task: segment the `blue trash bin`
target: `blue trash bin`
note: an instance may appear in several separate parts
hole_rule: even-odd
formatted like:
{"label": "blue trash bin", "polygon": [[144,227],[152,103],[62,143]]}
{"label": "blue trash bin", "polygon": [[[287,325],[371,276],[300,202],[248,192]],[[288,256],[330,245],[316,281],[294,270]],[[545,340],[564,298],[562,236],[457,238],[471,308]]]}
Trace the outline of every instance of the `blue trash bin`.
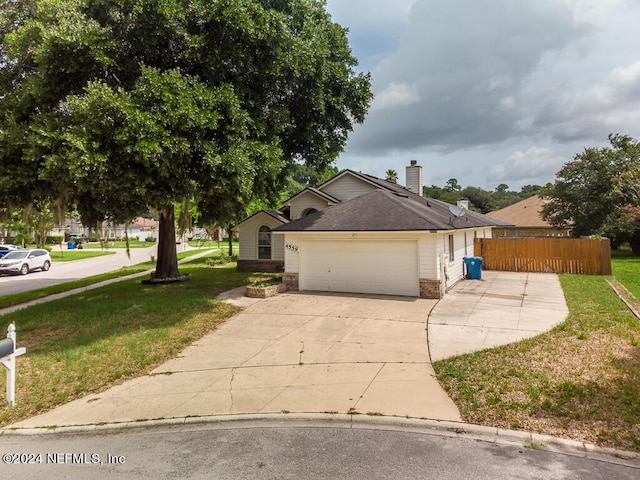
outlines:
{"label": "blue trash bin", "polygon": [[71,250],[76,248],[76,243],[73,241],[68,241],[67,244],[68,250]]}
{"label": "blue trash bin", "polygon": [[483,259],[482,257],[464,257],[463,259],[466,267],[467,273],[467,278],[474,280],[481,280]]}

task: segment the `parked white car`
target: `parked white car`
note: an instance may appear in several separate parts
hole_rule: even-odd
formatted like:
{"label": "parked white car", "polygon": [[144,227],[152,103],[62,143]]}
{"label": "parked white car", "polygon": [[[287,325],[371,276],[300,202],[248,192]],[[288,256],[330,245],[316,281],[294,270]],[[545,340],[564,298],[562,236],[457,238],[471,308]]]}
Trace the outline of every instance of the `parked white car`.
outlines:
{"label": "parked white car", "polygon": [[51,258],[49,252],[43,249],[34,249],[22,250],[11,251],[0,259],[0,274],[18,274],[25,275],[32,271],[36,270],[49,271],[51,264]]}

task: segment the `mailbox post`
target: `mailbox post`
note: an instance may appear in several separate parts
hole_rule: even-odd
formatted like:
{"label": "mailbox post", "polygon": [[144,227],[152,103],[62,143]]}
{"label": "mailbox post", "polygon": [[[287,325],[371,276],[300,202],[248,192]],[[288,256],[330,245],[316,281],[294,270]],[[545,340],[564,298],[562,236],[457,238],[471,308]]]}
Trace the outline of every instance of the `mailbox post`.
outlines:
{"label": "mailbox post", "polygon": [[16,357],[26,353],[26,347],[15,349],[16,341],[15,324],[11,323],[8,328],[7,338],[0,340],[0,364],[7,370],[6,379],[6,395],[7,401],[11,406],[15,405],[15,392],[16,370]]}

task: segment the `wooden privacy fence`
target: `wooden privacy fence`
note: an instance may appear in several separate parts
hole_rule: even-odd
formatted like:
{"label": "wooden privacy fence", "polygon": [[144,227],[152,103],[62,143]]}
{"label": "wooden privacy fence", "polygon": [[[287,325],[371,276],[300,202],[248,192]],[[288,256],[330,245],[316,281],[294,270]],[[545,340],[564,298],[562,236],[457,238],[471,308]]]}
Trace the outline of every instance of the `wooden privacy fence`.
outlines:
{"label": "wooden privacy fence", "polygon": [[609,239],[580,239],[561,237],[546,237],[544,238],[500,238],[484,239],[476,238],[474,244],[474,251],[476,256],[484,257],[483,268],[489,270],[525,272],[540,272],[582,274],[605,275],[611,275],[611,251]]}

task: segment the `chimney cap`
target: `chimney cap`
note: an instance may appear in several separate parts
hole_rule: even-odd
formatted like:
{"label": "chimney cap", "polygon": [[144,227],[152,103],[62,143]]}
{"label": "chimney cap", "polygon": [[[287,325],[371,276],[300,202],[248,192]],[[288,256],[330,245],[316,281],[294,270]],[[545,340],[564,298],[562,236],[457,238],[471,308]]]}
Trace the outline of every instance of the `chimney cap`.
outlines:
{"label": "chimney cap", "polygon": [[411,160],[410,163],[411,166],[416,166],[417,164],[417,160]]}

